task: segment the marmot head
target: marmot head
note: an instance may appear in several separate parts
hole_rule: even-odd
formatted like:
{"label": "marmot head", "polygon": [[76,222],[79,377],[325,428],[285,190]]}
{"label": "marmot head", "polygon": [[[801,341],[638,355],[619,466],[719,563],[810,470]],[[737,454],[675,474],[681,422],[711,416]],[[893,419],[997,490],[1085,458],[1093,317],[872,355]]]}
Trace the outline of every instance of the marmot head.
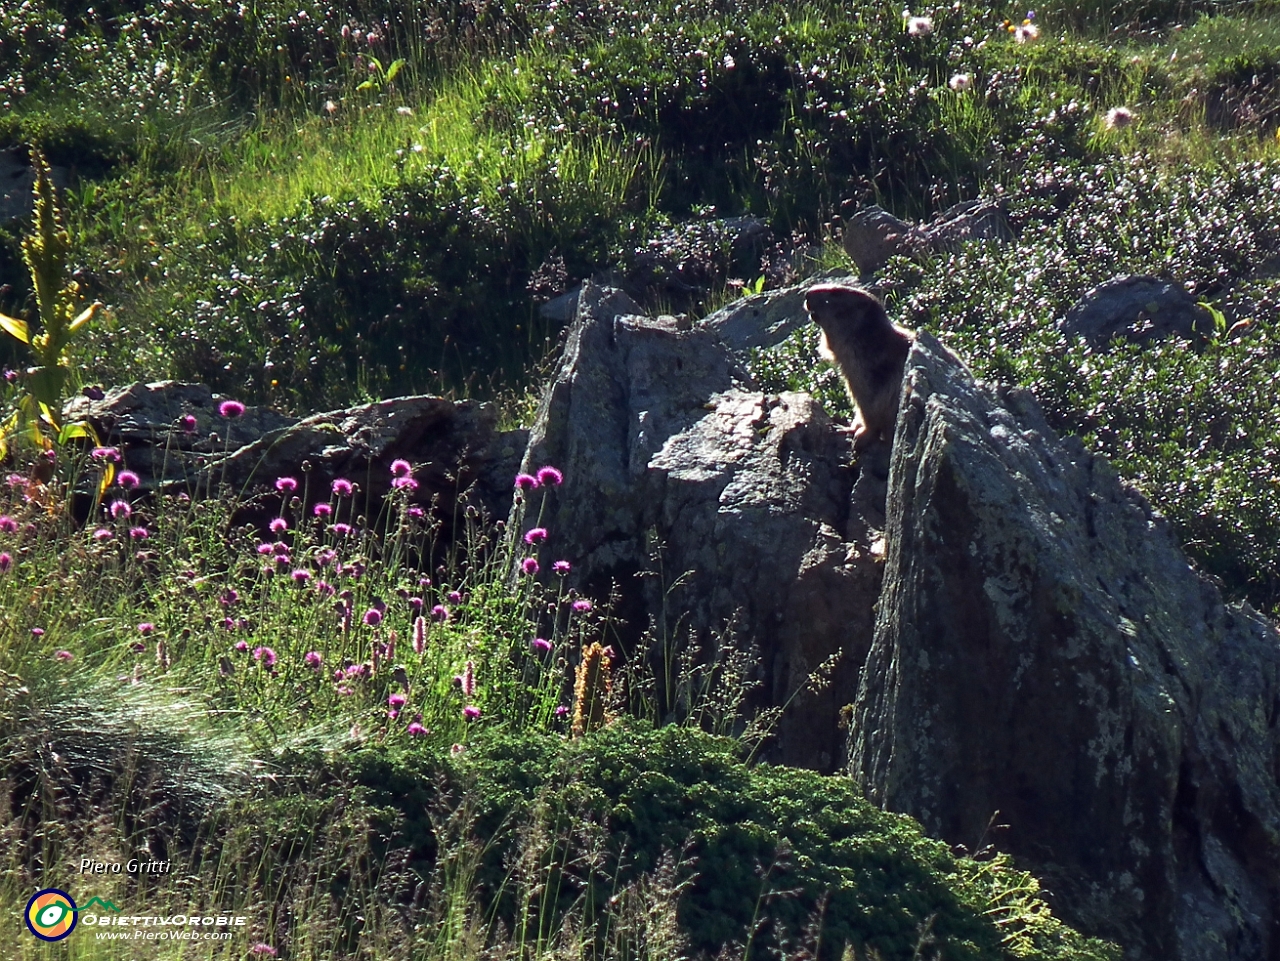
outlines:
{"label": "marmot head", "polygon": [[889,324],[888,317],[881,303],[867,291],[856,287],[840,284],[819,284],[810,288],[805,295],[805,307],[812,320],[826,332],[837,330],[848,335],[856,336],[861,330],[869,330]]}

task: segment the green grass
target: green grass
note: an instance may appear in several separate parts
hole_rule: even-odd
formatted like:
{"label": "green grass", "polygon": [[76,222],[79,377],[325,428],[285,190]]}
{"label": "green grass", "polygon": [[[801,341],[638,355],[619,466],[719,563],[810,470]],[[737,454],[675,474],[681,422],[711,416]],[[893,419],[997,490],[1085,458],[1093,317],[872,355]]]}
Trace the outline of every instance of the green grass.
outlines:
{"label": "green grass", "polygon": [[[417,389],[503,397],[508,421],[528,420],[535,367],[560,332],[536,313],[538,302],[609,266],[627,269],[660,231],[691,219],[754,213],[781,237],[817,243],[844,200],[922,219],[977,195],[1004,195],[1022,236],[885,269],[894,319],[937,331],[984,376],[1030,385],[1060,428],[1082,434],[1168,513],[1196,561],[1264,610],[1280,610],[1274,348],[1280,100],[1275,6],[1149,3],[1113,15],[1090,1],[1037,8],[1038,41],[1018,45],[1004,26],[1022,7],[937,8],[930,38],[907,37],[900,4],[751,5],[735,1],[521,4],[189,0],[33,3],[0,9],[0,146],[36,142],[82,177],[66,198],[82,292],[110,304],[74,358],[73,385],[179,376],[299,413]],[[916,958],[941,937],[948,957],[1107,957],[1047,913],[1035,880],[1006,864],[955,859],[906,823],[869,810],[841,782],[743,764],[752,746],[646,727],[664,711],[647,676],[620,677],[612,712],[641,719],[570,739],[573,669],[587,644],[613,642],[607,604],[577,612],[568,593],[511,573],[524,548],[474,517],[464,552],[436,543],[433,522],[392,499],[349,535],[349,503],[326,521],[286,514],[285,554],[228,525],[234,500],[141,502],[129,523],[101,518],[106,540],[0,487],[0,511],[18,524],[0,533],[0,715],[3,899],[20,907],[39,884],[71,878],[80,856],[164,852],[177,867],[168,879],[104,881],[101,892],[134,908],[239,911],[251,920],[230,949],[141,944],[129,957],[241,957],[257,938],[297,958],[676,957],[728,943],[727,957],[764,957],[818,944],[838,914],[844,933],[823,942],[823,957]],[[1243,325],[1203,346],[1091,352],[1056,335],[1053,324],[1082,292],[1119,271],[1151,272],[1185,283]],[[806,331],[754,365],[766,388],[809,388],[836,414],[848,400]],[[731,730],[747,681],[727,661],[717,673],[676,655],[667,664],[702,700],[686,725]],[[0,936],[29,959],[125,957],[81,931],[65,946],[39,946],[17,926],[18,910],[4,913]],[[710,231],[679,254],[712,284],[688,309],[710,309],[729,295],[730,268]],[[30,313],[15,224],[0,231],[0,311]],[[1134,125],[1107,131],[1108,109],[1131,108]],[[803,271],[842,262],[832,244]],[[18,344],[2,343],[0,364],[18,365]],[[628,793],[637,778],[656,786],[647,799]],[[427,643],[414,650],[419,597]],[[898,913],[870,910],[883,894]],[[737,788],[728,798],[705,770]]]}

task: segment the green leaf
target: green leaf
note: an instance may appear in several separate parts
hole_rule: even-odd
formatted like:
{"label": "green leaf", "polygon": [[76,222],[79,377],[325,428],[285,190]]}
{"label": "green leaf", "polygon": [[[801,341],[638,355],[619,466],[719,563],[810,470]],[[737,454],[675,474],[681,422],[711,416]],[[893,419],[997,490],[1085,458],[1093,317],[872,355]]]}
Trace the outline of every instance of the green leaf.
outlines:
{"label": "green leaf", "polygon": [[386,82],[390,83],[405,65],[406,61],[403,59],[396,59],[389,67],[386,73]]}
{"label": "green leaf", "polygon": [[5,315],[0,312],[0,326],[11,335],[25,344],[30,344],[28,326],[25,321]]}
{"label": "green leaf", "polygon": [[372,80],[366,80],[357,86],[356,90],[361,91],[373,89],[375,85]]}
{"label": "green leaf", "polygon": [[94,302],[72,320],[68,328],[68,333],[73,333],[85,324],[89,322],[104,305],[99,302]]}

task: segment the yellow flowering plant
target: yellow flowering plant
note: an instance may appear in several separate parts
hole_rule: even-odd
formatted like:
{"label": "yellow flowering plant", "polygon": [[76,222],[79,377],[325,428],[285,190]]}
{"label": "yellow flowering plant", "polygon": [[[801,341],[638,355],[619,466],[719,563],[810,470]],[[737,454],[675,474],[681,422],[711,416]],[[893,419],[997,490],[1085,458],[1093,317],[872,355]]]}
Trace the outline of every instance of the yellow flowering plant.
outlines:
{"label": "yellow flowering plant", "polygon": [[[41,151],[32,150],[32,162],[35,173],[33,232],[22,241],[23,259],[29,271],[36,296],[39,330],[35,333],[27,321],[0,313],[0,328],[29,347],[32,363],[21,376],[22,390],[12,413],[0,425],[0,461],[8,456],[13,440],[29,442],[33,450],[44,452],[78,437],[100,443],[89,422],[60,423],[63,392],[70,370],[69,347],[74,338],[103,307],[97,301],[82,309],[78,283],[69,278],[67,265],[71,244],[70,236],[62,222],[48,162]],[[98,484],[103,491],[112,481],[113,469],[108,463]]]}

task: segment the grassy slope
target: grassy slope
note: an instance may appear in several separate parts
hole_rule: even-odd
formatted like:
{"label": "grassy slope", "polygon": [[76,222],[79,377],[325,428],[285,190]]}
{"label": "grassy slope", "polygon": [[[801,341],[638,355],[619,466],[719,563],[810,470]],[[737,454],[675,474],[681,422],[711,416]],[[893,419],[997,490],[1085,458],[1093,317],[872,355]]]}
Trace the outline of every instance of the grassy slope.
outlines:
{"label": "grassy slope", "polygon": [[[533,299],[629,256],[662,226],[695,214],[752,212],[816,239],[846,197],[918,217],[979,193],[1004,193],[1024,229],[1019,242],[888,267],[895,319],[941,331],[983,374],[1031,384],[1062,428],[1088,434],[1175,519],[1197,558],[1262,606],[1278,602],[1274,324],[1280,289],[1264,262],[1280,241],[1276,131],[1277,18],[1261,6],[1210,18],[1154,4],[1133,13],[1142,26],[1108,33],[1087,6],[1039,9],[1040,40],[1019,46],[1001,23],[1025,11],[937,9],[930,38],[908,38],[897,6],[755,7],[657,2],[619,12],[590,5],[250,5],[192,0],[175,4],[31,5],[0,10],[0,139],[41,142],[86,175],[68,198],[83,287],[115,308],[80,354],[85,381],[195,375],[237,395],[290,407],[414,389],[510,392],[556,332],[535,316]],[[913,957],[935,936],[973,957],[1102,957],[1044,912],[1033,881],[1005,866],[957,859],[810,776],[735,767],[730,745],[624,727],[559,747],[570,662],[589,641],[609,639],[607,612],[572,612],[571,599],[509,589],[503,567],[417,571],[414,556],[431,535],[425,518],[384,540],[290,518],[288,562],[267,576],[252,539],[224,536],[224,505],[150,504],[98,541],[6,493],[0,511],[19,523],[0,537],[11,566],[0,577],[0,730],[9,753],[5,899],[16,901],[90,854],[171,856],[194,881],[115,882],[105,890],[131,905],[236,907],[251,917],[254,935],[294,956],[476,957],[487,940],[512,951],[620,956],[672,956],[690,945],[676,922],[709,910],[743,956],[758,914],[757,954],[813,942],[823,886],[866,922],[842,934],[862,956]],[[1197,352],[1171,347],[1098,355],[1058,339],[1051,322],[1087,287],[1119,269],[1157,272],[1189,284],[1244,326]],[[670,812],[629,813],[610,765],[652,755],[666,797],[705,818],[690,839],[646,834]],[[692,756],[765,803],[726,841],[716,788],[680,774]],[[812,344],[802,339],[759,363],[763,378],[841,396],[813,377]],[[722,842],[759,872],[718,886],[693,875]],[[410,701],[391,719],[387,699],[405,686],[369,655],[395,628]],[[24,310],[14,227],[1,266],[0,311]],[[411,651],[414,596],[448,609],[421,656]],[[871,851],[896,888],[846,878]],[[551,909],[538,870],[556,864],[564,895]],[[318,584],[349,591],[350,632]],[[1123,104],[1139,119],[1125,131],[1106,130],[1105,111]],[[32,958],[56,954],[5,928],[2,936]],[[504,733],[523,733],[534,754],[517,764]],[[78,936],[74,956],[124,956]],[[468,698],[453,681],[470,663],[480,682]],[[361,623],[377,597],[389,601],[383,625]],[[831,816],[865,825],[853,839],[836,836]],[[765,816],[785,806],[801,835]],[[125,546],[136,524],[150,528],[147,543]],[[961,71],[974,80],[966,94],[947,85]],[[644,717],[657,709],[637,698],[624,707]],[[836,810],[803,800],[831,793]],[[430,735],[408,733],[417,714]]]}

